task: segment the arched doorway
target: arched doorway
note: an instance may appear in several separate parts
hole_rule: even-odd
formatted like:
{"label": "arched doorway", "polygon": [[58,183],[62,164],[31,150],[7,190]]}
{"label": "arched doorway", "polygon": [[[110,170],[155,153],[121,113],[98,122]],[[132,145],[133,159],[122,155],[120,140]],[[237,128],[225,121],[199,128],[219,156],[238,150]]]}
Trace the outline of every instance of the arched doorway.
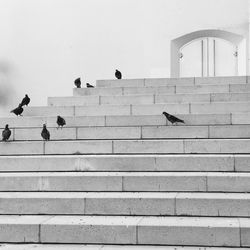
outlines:
{"label": "arched doorway", "polygon": [[238,75],[239,70],[239,55],[242,58],[242,49],[240,55],[239,54],[239,44],[243,41],[244,37],[230,32],[215,30],[205,30],[201,31],[197,31],[180,37],[171,41],[171,77],[185,77],[194,76],[198,77],[217,76],[229,76]]}

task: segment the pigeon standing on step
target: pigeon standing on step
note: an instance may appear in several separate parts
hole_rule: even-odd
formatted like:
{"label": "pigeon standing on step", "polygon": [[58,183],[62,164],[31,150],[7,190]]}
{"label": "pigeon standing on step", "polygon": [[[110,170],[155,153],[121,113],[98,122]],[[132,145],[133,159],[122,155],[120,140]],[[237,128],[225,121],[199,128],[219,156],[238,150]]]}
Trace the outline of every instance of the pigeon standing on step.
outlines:
{"label": "pigeon standing on step", "polygon": [[18,115],[22,116],[21,115],[23,111],[23,109],[21,104],[20,102],[19,106],[11,111],[9,112],[13,113],[18,116]]}
{"label": "pigeon standing on step", "polygon": [[80,78],[77,78],[74,82],[74,83],[77,88],[81,88],[81,82]]}
{"label": "pigeon standing on step", "polygon": [[10,138],[11,134],[11,130],[9,128],[7,123],[5,127],[5,128],[2,132],[2,141],[6,141]]}
{"label": "pigeon standing on step", "polygon": [[86,87],[89,88],[94,88],[94,86],[88,83],[86,83]]}
{"label": "pigeon standing on step", "polygon": [[165,116],[169,122],[171,122],[173,124],[181,123],[185,123],[184,120],[182,120],[176,117],[165,112],[161,113],[164,115],[165,115]]}
{"label": "pigeon standing on step", "polygon": [[42,138],[47,141],[50,140],[50,132],[47,130],[46,125],[47,124],[43,124],[43,128],[41,134]]}
{"label": "pigeon standing on step", "polygon": [[64,118],[60,116],[57,116],[57,122],[58,126],[57,130],[60,126],[62,128],[65,124],[66,126],[66,122]]}
{"label": "pigeon standing on step", "polygon": [[27,94],[26,94],[24,98],[23,97],[22,101],[20,105],[23,106],[26,105],[27,107],[30,102],[30,99]]}
{"label": "pigeon standing on step", "polygon": [[115,73],[115,77],[118,79],[122,79],[122,73],[118,70],[116,69]]}

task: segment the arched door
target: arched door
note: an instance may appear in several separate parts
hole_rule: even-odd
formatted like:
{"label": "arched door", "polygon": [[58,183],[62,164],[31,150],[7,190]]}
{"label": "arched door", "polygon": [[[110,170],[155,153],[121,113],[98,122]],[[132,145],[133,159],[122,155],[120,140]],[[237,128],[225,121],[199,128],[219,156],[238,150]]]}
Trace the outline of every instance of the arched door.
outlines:
{"label": "arched door", "polygon": [[194,76],[198,77],[215,76],[229,76],[238,75],[238,62],[237,58],[238,56],[237,47],[231,43],[223,39],[210,37],[206,37],[191,41],[191,42],[185,45],[180,49],[179,54],[180,76],[183,77],[189,77]]}

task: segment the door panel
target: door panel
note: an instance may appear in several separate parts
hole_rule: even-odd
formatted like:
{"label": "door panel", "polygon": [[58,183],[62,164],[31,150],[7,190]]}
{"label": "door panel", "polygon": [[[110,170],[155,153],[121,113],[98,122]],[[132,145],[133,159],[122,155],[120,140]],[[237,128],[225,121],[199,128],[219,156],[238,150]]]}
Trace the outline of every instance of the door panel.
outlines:
{"label": "door panel", "polygon": [[186,46],[181,50],[180,57],[180,74],[181,76],[190,77],[197,76],[195,77],[200,77],[202,73],[202,66],[201,62],[202,58],[201,44],[201,40],[196,40],[198,41],[194,41]]}
{"label": "door panel", "polygon": [[195,77],[204,76],[233,76],[238,74],[237,69],[237,59],[236,48],[230,43],[222,39],[214,38],[208,37],[210,38],[204,38],[197,40],[195,40],[188,44],[183,47],[180,51],[180,76],[184,77],[197,76]]}
{"label": "door panel", "polygon": [[215,45],[215,75],[218,76],[231,76],[236,74],[236,63],[235,48],[233,45],[228,42],[224,41],[220,39],[217,39]]}

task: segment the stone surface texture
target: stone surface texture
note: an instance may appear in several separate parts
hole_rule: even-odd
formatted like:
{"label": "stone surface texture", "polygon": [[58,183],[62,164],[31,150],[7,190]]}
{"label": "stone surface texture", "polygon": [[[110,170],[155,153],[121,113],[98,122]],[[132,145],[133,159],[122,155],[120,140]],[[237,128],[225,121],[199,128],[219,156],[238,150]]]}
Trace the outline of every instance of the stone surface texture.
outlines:
{"label": "stone surface texture", "polygon": [[[95,88],[74,88],[72,96],[56,97],[48,97],[48,105],[39,107],[24,107],[23,117],[0,117],[1,131],[8,123],[12,133],[9,141],[0,143],[0,250],[98,250],[102,249],[107,250],[204,250],[249,249],[250,245],[250,85],[249,76],[234,77],[129,79],[115,80],[98,80]],[[184,123],[173,124],[162,114],[163,110],[184,120]],[[49,141],[42,141],[41,132],[43,124],[46,124],[51,136]],[[56,122],[58,114],[66,119],[66,125],[59,129]]]}

